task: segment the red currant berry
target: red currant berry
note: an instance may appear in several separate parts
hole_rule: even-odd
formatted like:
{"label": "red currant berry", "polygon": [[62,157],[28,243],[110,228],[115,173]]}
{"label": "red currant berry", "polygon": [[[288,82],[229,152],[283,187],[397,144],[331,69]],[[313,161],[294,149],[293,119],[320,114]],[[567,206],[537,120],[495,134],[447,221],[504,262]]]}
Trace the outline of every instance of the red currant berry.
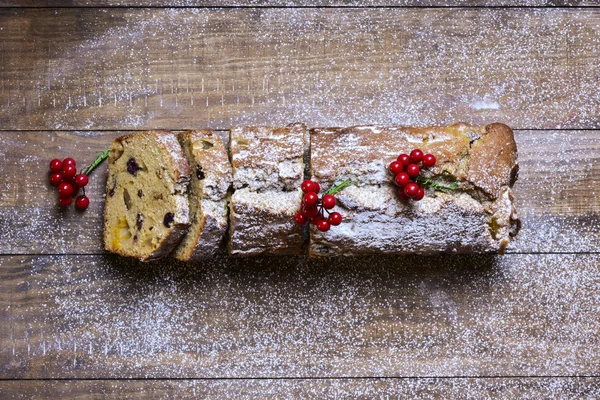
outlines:
{"label": "red currant berry", "polygon": [[308,217],[301,212],[298,212],[295,216],[295,222],[299,225],[304,225],[307,221],[308,223]]}
{"label": "red currant berry", "polygon": [[75,176],[75,182],[77,186],[81,187],[85,187],[88,183],[89,180],[88,179],[87,175],[83,174],[79,174]]}
{"label": "red currant berry", "polygon": [[410,178],[408,174],[404,172],[403,172],[396,175],[394,180],[397,186],[403,187],[409,183],[410,182]]}
{"label": "red currant berry", "polygon": [[409,163],[410,165],[410,156],[409,156],[406,154],[400,154],[397,159],[398,163],[399,161],[405,168]]}
{"label": "red currant berry", "polygon": [[410,198],[406,195],[405,190],[405,189],[401,187],[401,188],[398,189],[398,195],[404,200],[409,200]]}
{"label": "red currant berry", "polygon": [[423,188],[419,188],[417,195],[414,198],[415,201],[418,201],[424,198],[425,193]]}
{"label": "red currant berry", "polygon": [[88,197],[87,197],[83,195],[82,196],[78,196],[76,199],[75,206],[77,209],[82,211],[88,208],[90,202]]}
{"label": "red currant berry", "polygon": [[67,165],[63,164],[62,172],[65,177],[69,179],[74,177],[76,175],[77,171],[75,166],[71,165]]}
{"label": "red currant berry", "polygon": [[311,218],[315,217],[318,213],[318,211],[317,207],[313,206],[305,206],[304,208],[303,206],[302,212],[307,218]]}
{"label": "red currant berry", "polygon": [[313,192],[315,192],[315,185],[313,181],[309,180],[304,180],[301,185],[301,188],[304,193]]}
{"label": "red currant berry", "polygon": [[317,204],[318,200],[318,195],[314,192],[309,192],[305,194],[304,199],[304,204],[306,204],[308,206],[313,206]]}
{"label": "red currant berry", "polygon": [[412,198],[416,196],[419,190],[419,186],[417,184],[413,183],[410,183],[406,185],[404,189],[404,193],[409,197]]}
{"label": "red currant berry", "polygon": [[61,171],[63,164],[61,160],[57,159],[56,159],[51,160],[49,167],[51,169],[49,170],[56,173]]}
{"label": "red currant berry", "polygon": [[318,214],[311,218],[311,224],[316,225],[320,222],[319,221],[323,220],[324,217],[323,216],[321,213],[318,213]]}
{"label": "red currant berry", "polygon": [[318,182],[313,181],[314,185],[315,185],[315,189],[314,191],[315,193],[319,193],[320,191],[320,186]]}
{"label": "red currant berry", "polygon": [[72,197],[60,197],[59,200],[59,205],[63,207],[65,207],[69,206],[72,202]]}
{"label": "red currant berry", "polygon": [[68,183],[64,182],[63,182],[59,184],[58,188],[58,192],[60,197],[63,198],[72,196],[74,190],[72,185]]}
{"label": "red currant berry", "polygon": [[418,174],[419,176],[420,169],[418,165],[416,164],[411,164],[409,165],[408,165],[406,170],[408,175],[411,177],[416,177]]}
{"label": "red currant berry", "polygon": [[50,181],[52,185],[57,186],[63,181],[63,175],[60,173],[52,173],[50,176]]}
{"label": "red currant berry", "polygon": [[317,229],[322,232],[325,232],[329,230],[330,228],[330,224],[328,220],[324,219],[321,220],[317,222]]}
{"label": "red currant berry", "polygon": [[336,199],[333,195],[329,194],[328,194],[324,196],[322,200],[322,204],[325,209],[332,209],[336,204]]}
{"label": "red currant berry", "polygon": [[426,167],[431,167],[435,165],[436,161],[436,159],[434,155],[432,154],[426,154],[423,158],[423,166]]}
{"label": "red currant berry", "polygon": [[67,165],[71,165],[76,168],[76,163],[74,159],[72,158],[65,158],[63,161],[63,166]]}
{"label": "red currant berry", "polygon": [[424,154],[420,149],[415,149],[410,153],[410,157],[413,163],[417,163],[421,161],[422,161]]}
{"label": "red currant berry", "polygon": [[399,162],[397,161],[395,161],[391,163],[389,167],[390,172],[395,175],[403,171],[403,165]]}
{"label": "red currant berry", "polygon": [[330,214],[328,219],[330,224],[330,225],[337,226],[341,224],[342,220],[342,215],[338,212],[334,212]]}

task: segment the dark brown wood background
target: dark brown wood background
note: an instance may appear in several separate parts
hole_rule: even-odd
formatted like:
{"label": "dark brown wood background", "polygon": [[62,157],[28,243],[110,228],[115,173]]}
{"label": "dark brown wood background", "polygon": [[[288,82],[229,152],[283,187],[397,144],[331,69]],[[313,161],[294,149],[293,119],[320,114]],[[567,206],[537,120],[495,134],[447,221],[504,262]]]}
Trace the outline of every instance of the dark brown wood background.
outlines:
{"label": "dark brown wood background", "polygon": [[[531,0],[321,1],[310,4],[303,1],[116,1],[0,0],[0,267],[0,398],[268,397],[539,398],[594,398],[600,396],[600,163],[600,10],[597,2]],[[218,258],[206,263],[185,265],[172,261],[142,264],[105,254],[101,242],[104,166],[93,174],[88,191],[92,201],[87,213],[58,209],[55,190],[46,182],[49,159],[73,156],[81,164],[88,163],[118,135],[131,130],[202,128],[226,129],[233,124],[281,124],[295,121],[317,126],[375,123],[411,125],[503,122],[515,127],[521,168],[516,193],[524,228],[505,256],[370,257],[347,260],[312,261],[294,257],[239,260]]]}

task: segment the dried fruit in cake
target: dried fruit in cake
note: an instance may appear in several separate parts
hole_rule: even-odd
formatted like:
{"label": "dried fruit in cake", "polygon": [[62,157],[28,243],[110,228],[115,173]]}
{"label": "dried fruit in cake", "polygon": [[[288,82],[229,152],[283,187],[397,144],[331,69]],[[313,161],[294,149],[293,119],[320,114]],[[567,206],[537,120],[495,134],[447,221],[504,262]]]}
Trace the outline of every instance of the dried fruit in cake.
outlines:
{"label": "dried fruit in cake", "polygon": [[[157,259],[169,254],[179,242],[189,226],[189,209],[187,195],[190,171],[189,164],[174,134],[170,132],[161,131],[135,132],[134,134],[117,138],[111,146],[108,164],[107,193],[105,207],[105,217],[104,238],[106,250],[125,256],[133,257],[145,261]],[[144,194],[141,198],[137,195],[140,191]]]}
{"label": "dried fruit in cake", "polygon": [[[232,172],[226,147],[222,139],[211,130],[197,130],[178,133],[178,139],[189,162],[192,171],[189,195],[190,215],[190,229],[172,254],[176,258],[184,261],[201,259],[213,255],[222,248],[228,225],[228,205],[230,195],[229,191],[232,181]],[[139,192],[139,198],[143,197]]]}

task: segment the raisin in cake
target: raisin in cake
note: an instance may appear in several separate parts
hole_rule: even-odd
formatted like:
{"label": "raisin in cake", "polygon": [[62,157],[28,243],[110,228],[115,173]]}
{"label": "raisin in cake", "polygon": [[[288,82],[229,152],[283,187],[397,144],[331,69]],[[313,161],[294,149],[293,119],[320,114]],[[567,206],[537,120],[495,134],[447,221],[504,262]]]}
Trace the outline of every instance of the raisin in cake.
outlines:
{"label": "raisin in cake", "polygon": [[202,259],[215,254],[222,246],[228,225],[228,205],[229,189],[232,182],[232,172],[226,147],[222,139],[211,130],[184,131],[178,135],[179,141],[189,161],[192,172],[191,179],[189,200],[190,212],[190,228],[172,255],[183,261]]}
{"label": "raisin in cake", "polygon": [[[519,226],[512,189],[517,173],[517,149],[512,130],[503,123],[477,127],[464,124],[457,124],[447,127],[411,128],[401,127],[361,126],[346,128],[311,129],[311,176],[325,188],[348,178],[355,184],[337,194],[337,210],[343,215],[344,222],[327,232],[321,232],[311,226],[310,256],[316,256],[385,253],[490,252],[502,252],[517,231]],[[387,167],[402,153],[408,153],[416,147],[437,157],[436,166],[421,171],[423,175],[441,183],[458,183],[459,190],[443,191],[426,189],[426,196],[420,201],[404,201],[399,198]]]}
{"label": "raisin in cake", "polygon": [[106,250],[125,256],[134,257],[144,261],[154,260],[169,254],[179,242],[189,226],[189,213],[187,195],[190,171],[188,162],[174,134],[170,132],[157,131],[135,133],[117,138],[112,144],[108,161],[108,174],[105,211],[104,241]]}
{"label": "raisin in cake", "polygon": [[276,254],[300,254],[302,250],[302,228],[294,223],[294,215],[299,211],[302,195],[300,188],[304,173],[303,158],[307,134],[305,124],[295,123],[282,128],[264,127],[233,127],[230,132],[230,149],[233,172],[233,184],[235,191],[232,196],[230,208],[230,254],[237,255]]}

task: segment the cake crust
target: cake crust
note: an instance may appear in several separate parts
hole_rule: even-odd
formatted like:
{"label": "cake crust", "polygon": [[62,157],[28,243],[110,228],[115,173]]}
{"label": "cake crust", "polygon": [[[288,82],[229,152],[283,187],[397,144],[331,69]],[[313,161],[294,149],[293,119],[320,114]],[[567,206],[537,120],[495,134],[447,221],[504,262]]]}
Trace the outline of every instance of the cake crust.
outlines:
{"label": "cake crust", "polygon": [[[311,226],[309,256],[315,256],[384,253],[489,252],[502,252],[520,227],[512,191],[517,169],[517,150],[513,132],[507,125],[497,123],[485,126],[472,126],[463,122],[446,127],[407,127],[361,126],[345,128],[318,128],[310,130],[311,144],[311,177],[326,188],[349,178],[355,185],[338,194],[338,205],[335,210],[343,215],[344,223],[324,233]],[[416,147],[437,157],[436,166],[422,171],[424,177],[459,184],[460,190],[447,192],[427,190],[425,198],[419,202],[400,200],[387,167],[402,153],[408,153]],[[420,245],[405,234],[414,228],[424,229],[438,226],[447,226],[445,240],[440,241],[427,235],[419,234]],[[377,194],[378,202],[373,203],[373,193]]]}
{"label": "cake crust", "polygon": [[301,254],[303,241],[302,236],[302,227],[294,223],[294,215],[300,210],[301,194],[299,188],[304,177],[304,155],[307,136],[306,126],[301,123],[294,123],[282,128],[278,127],[233,127],[230,133],[230,150],[233,172],[233,186],[235,190],[232,196],[230,207],[230,232],[229,251],[232,256],[247,256],[261,254],[273,255],[294,254]]}
{"label": "cake crust", "polygon": [[174,257],[182,261],[196,261],[212,256],[222,248],[228,225],[228,207],[229,189],[232,182],[232,172],[226,148],[221,138],[211,130],[203,130],[185,131],[178,134],[178,139],[191,167],[191,188],[189,197],[190,211],[190,228],[173,253]]}

